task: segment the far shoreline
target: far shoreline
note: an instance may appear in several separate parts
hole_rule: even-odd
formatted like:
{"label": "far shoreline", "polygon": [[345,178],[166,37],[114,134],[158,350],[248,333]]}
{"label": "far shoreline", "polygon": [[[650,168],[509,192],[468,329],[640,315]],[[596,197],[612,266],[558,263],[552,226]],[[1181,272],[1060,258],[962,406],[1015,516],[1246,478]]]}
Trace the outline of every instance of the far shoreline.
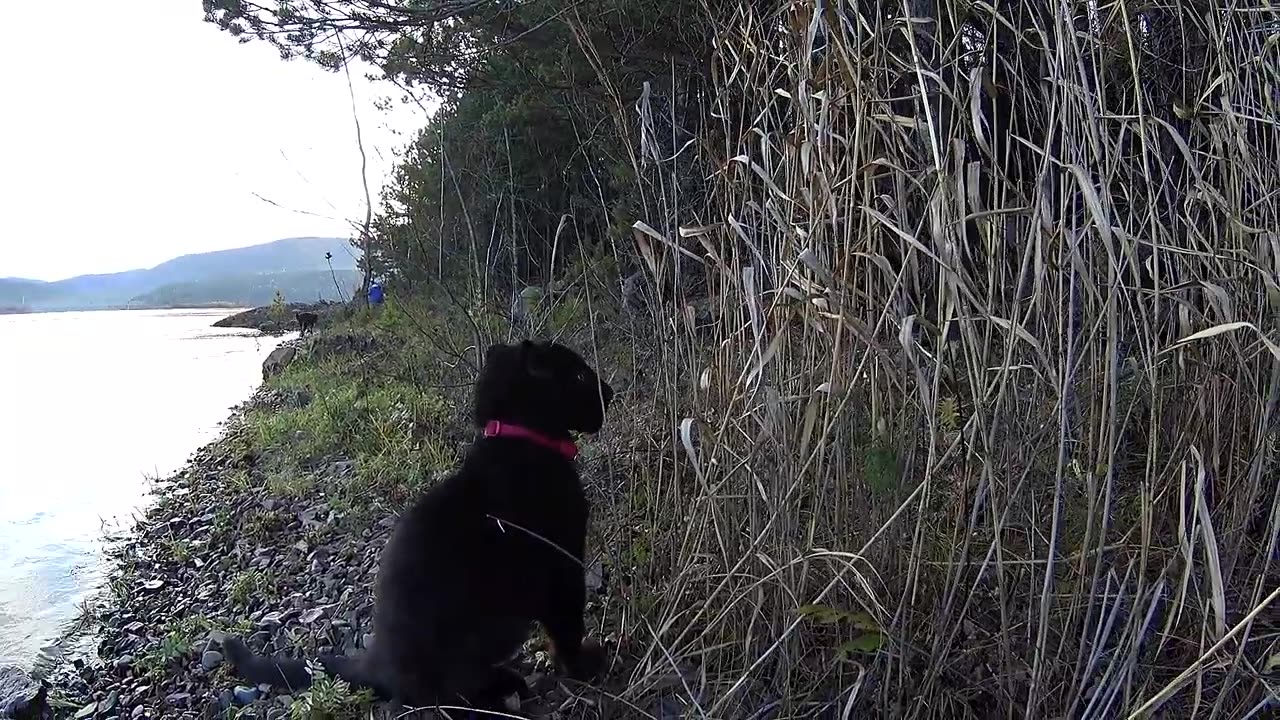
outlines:
{"label": "far shoreline", "polygon": [[22,307],[16,308],[0,308],[0,316],[7,315],[26,315],[49,314],[77,312],[107,312],[157,310],[219,310],[240,311],[251,308],[250,305],[235,303],[213,303],[209,304],[173,305],[134,305],[83,307],[72,307],[45,309],[35,309]]}

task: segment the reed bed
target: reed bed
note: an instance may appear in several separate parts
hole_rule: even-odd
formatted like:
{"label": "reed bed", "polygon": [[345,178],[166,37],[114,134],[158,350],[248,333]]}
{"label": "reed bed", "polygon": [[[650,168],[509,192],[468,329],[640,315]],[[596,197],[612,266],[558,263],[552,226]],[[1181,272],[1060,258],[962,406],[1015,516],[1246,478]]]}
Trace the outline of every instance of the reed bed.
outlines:
{"label": "reed bed", "polygon": [[1279,42],[1276,8],[1260,3],[952,3],[757,2],[743,2],[719,23],[705,101],[688,116],[645,97],[617,108],[617,122],[627,127],[646,211],[616,255],[639,255],[653,291],[630,351],[653,385],[635,410],[624,476],[608,530],[615,565],[632,569],[619,615],[637,645],[622,700],[647,709],[649,696],[674,696],[690,717],[1262,718],[1274,712],[1280,692],[1280,576],[1276,414],[1280,393]]}

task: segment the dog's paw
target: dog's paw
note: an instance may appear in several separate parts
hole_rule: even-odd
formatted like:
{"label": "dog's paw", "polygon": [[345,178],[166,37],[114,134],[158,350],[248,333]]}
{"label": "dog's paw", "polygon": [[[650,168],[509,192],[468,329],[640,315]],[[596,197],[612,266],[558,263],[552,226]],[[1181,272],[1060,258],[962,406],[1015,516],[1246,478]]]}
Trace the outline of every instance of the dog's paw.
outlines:
{"label": "dog's paw", "polygon": [[573,662],[567,669],[569,674],[573,679],[586,682],[599,678],[605,669],[607,658],[604,648],[593,638],[585,638],[579,652]]}

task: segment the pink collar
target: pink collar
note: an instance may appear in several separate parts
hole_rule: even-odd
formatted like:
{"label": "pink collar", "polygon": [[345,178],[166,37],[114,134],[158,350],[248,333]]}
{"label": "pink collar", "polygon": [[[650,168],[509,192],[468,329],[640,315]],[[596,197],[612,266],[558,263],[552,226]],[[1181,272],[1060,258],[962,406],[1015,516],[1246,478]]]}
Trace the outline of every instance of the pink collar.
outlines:
{"label": "pink collar", "polygon": [[554,439],[528,428],[495,420],[491,420],[486,425],[482,434],[486,437],[500,437],[523,438],[558,452],[571,461],[575,459],[579,451],[575,443],[566,439]]}

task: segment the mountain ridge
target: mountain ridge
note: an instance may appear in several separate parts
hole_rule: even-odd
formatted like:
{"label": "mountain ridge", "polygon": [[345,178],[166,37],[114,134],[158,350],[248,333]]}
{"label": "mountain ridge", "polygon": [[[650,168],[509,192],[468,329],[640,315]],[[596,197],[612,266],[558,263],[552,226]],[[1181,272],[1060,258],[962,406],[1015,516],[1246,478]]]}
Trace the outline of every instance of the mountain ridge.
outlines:
{"label": "mountain ridge", "polygon": [[24,278],[0,278],[0,312],[34,312],[134,308],[195,307],[214,305],[251,305],[270,300],[276,290],[304,301],[348,299],[354,290],[352,278],[358,269],[358,251],[346,238],[294,237],[244,247],[180,255],[149,268],[81,275],[55,281],[43,281]]}

